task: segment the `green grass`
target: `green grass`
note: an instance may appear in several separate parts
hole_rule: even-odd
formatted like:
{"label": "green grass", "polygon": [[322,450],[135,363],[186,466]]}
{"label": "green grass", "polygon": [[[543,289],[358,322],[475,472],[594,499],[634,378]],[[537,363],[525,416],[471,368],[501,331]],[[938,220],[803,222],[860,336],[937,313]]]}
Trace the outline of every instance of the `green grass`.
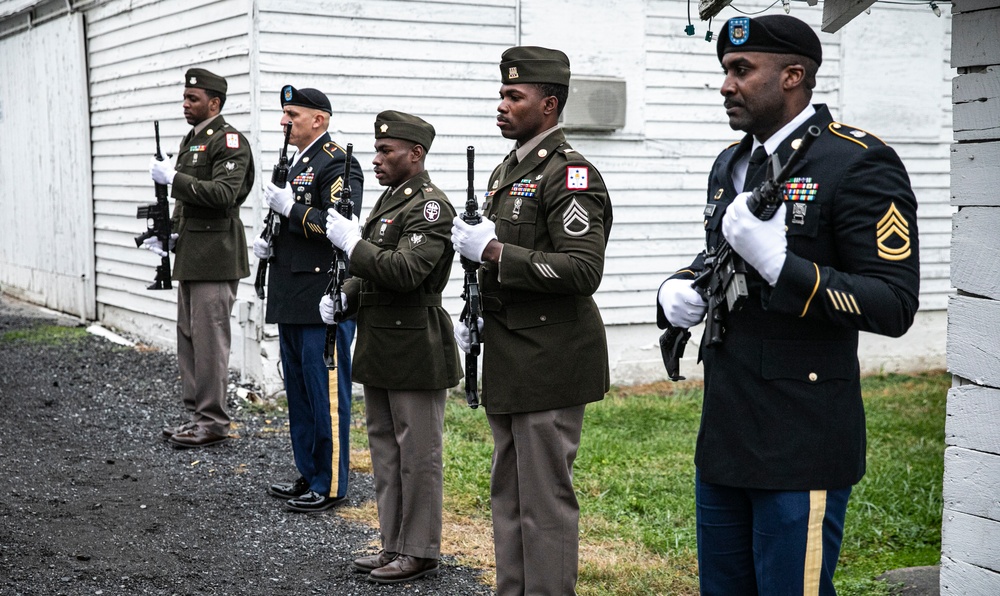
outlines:
{"label": "green grass", "polygon": [[86,328],[80,327],[70,327],[54,325],[41,325],[24,329],[20,329],[0,334],[0,343],[14,342],[19,341],[37,344],[55,345],[79,341],[87,336]]}
{"label": "green grass", "polygon": [[[697,579],[693,474],[693,455],[702,399],[700,384],[662,384],[613,390],[604,401],[588,406],[574,477],[581,508],[581,565],[578,591],[582,596],[622,594],[697,594]],[[838,593],[844,596],[887,594],[887,587],[873,578],[890,569],[938,563],[940,555],[945,402],[951,376],[939,372],[920,375],[879,375],[862,380],[868,423],[868,474],[854,489],[848,509],[845,536],[836,579]],[[466,408],[463,395],[456,390],[448,400],[445,425],[445,509],[451,513],[480,521],[489,519],[489,471],[492,442],[483,411]],[[363,419],[363,404],[355,414]]]}

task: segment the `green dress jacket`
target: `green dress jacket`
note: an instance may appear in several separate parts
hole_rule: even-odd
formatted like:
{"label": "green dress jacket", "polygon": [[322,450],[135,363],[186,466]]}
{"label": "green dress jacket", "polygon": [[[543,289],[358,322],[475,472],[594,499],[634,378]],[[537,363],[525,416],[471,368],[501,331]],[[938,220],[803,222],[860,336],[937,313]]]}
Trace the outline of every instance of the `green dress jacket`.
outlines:
{"label": "green dress jacket", "polygon": [[612,210],[606,186],[598,170],[570,146],[560,128],[545,138],[529,156],[508,170],[508,159],[493,171],[484,205],[484,216],[495,222],[497,238],[504,246],[499,264],[484,263],[479,272],[484,311],[482,400],[489,414],[523,413],[575,406],[601,400],[610,387],[607,343],[604,325],[593,296],[602,280],[606,246],[612,223]]}
{"label": "green dress jacket", "polygon": [[239,208],[253,188],[255,169],[248,140],[219,115],[196,135],[193,128],[181,142],[171,196],[176,200],[173,215],[173,230],[178,236],[174,250],[176,254],[172,277],[178,281],[218,281],[245,278],[250,274],[244,226],[239,217]]}
{"label": "green dress jacket", "polygon": [[431,390],[455,387],[462,376],[451,318],[441,305],[441,294],[448,281],[454,258],[450,235],[455,210],[444,193],[431,183],[429,174],[425,171],[396,188],[388,190],[377,200],[362,230],[362,241],[356,245],[350,260],[351,278],[343,285],[347,298],[347,315],[357,314],[357,336],[353,362],[353,380],[366,385],[395,390]]}

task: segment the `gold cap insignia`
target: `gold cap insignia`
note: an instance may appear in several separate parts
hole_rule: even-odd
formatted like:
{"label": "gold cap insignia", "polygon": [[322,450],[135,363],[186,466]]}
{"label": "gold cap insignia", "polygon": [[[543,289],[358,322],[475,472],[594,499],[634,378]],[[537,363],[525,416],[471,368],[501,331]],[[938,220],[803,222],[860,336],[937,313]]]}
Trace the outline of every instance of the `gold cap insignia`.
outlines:
{"label": "gold cap insignia", "polygon": [[[908,258],[911,253],[909,233],[909,225],[907,221],[897,208],[893,202],[885,214],[878,223],[876,227],[876,235],[878,254],[880,258],[891,261],[899,261]],[[896,240],[892,240],[895,236]]]}
{"label": "gold cap insignia", "polygon": [[189,84],[192,85],[197,84],[197,78],[193,76],[189,78]]}
{"label": "gold cap insignia", "polygon": [[512,67],[510,67],[508,73],[508,79],[517,79],[519,76],[518,71],[516,66]]}
{"label": "gold cap insignia", "polygon": [[380,128],[380,130],[383,134],[387,132],[388,128],[389,128],[387,124],[382,124]]}

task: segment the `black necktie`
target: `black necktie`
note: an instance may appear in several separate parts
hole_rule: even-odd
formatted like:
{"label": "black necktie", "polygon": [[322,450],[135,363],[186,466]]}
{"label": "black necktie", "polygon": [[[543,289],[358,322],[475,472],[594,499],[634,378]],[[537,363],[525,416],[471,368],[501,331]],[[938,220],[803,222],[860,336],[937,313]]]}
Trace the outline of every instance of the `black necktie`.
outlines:
{"label": "black necktie", "polygon": [[508,155],[505,161],[500,178],[501,179],[505,178],[516,166],[518,162],[516,150],[512,150]]}
{"label": "black necktie", "polygon": [[750,158],[746,174],[743,190],[747,191],[751,190],[761,182],[762,175],[760,174],[765,170],[764,166],[768,156],[762,144],[754,150]]}

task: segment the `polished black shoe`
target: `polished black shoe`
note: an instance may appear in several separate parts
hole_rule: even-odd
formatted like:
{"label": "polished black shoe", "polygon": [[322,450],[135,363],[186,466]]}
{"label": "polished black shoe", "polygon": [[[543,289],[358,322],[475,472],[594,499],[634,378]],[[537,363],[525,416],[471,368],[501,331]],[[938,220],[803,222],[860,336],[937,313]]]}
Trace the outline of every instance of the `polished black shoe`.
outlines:
{"label": "polished black shoe", "polygon": [[196,424],[191,420],[180,425],[172,427],[166,427],[162,429],[161,435],[163,439],[167,440],[176,435],[195,428]]}
{"label": "polished black shoe", "polygon": [[308,513],[323,511],[345,501],[346,497],[337,498],[325,496],[311,490],[308,490],[300,496],[286,501],[285,506],[292,511]]}
{"label": "polished black shoe", "polygon": [[168,439],[168,443],[176,448],[184,449],[191,448],[204,447],[221,443],[227,441],[229,438],[228,434],[216,434],[201,428],[196,427],[173,435]]}
{"label": "polished black shoe", "polygon": [[268,494],[274,497],[285,499],[290,499],[298,497],[306,493],[309,489],[309,483],[302,477],[299,478],[293,482],[289,482],[275,483],[270,485],[267,490]]}
{"label": "polished black shoe", "polygon": [[398,557],[398,553],[387,552],[383,550],[377,554],[361,557],[354,560],[353,565],[353,570],[357,572],[362,572],[367,573],[384,566],[396,559]]}
{"label": "polished black shoe", "polygon": [[437,559],[429,558],[420,558],[408,555],[402,554],[384,566],[373,570],[369,575],[369,580],[381,584],[389,584],[405,582],[427,576],[437,575],[439,567]]}

